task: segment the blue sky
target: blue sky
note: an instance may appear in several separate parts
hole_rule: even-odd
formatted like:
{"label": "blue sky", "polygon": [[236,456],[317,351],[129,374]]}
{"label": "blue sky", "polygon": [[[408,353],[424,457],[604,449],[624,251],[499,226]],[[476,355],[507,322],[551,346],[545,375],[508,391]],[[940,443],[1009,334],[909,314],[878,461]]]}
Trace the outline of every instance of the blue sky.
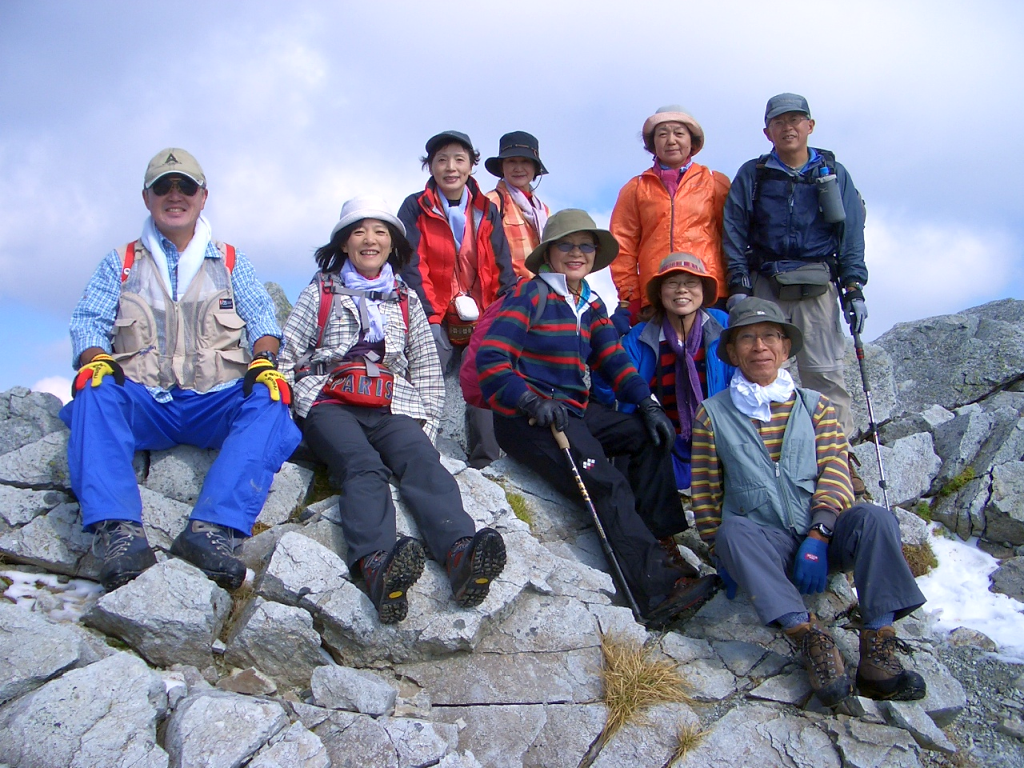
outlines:
{"label": "blue sky", "polygon": [[[107,251],[138,236],[145,216],[140,193],[146,162],[163,146],[183,146],[197,156],[209,179],[208,217],[218,238],[234,243],[252,259],[262,279],[279,282],[293,300],[313,272],[312,251],[327,240],[343,201],[360,192],[382,193],[395,207],[426,181],[418,163],[427,137],[449,127],[469,133],[485,157],[495,154],[500,134],[521,128],[537,135],[549,173],[538,191],[553,209],[581,206],[606,223],[620,186],[650,163],[638,137],[643,120],[663,103],[682,103],[702,123],[707,144],[696,160],[732,176],[741,163],[769,147],[761,132],[764,103],[774,92],[797,91],[808,97],[817,125],[811,143],[834,150],[867,201],[868,339],[900,322],[962,309],[1002,297],[1024,298],[1024,157],[1019,142],[1022,113],[1019,78],[1024,69],[1024,5],[1011,2],[798,2],[562,2],[476,3],[464,10],[424,3],[271,2],[149,3],[4,0],[0,7],[0,325],[6,364],[0,367],[0,390],[71,375],[67,319],[93,269]],[[476,176],[487,190],[495,180],[480,166]]]}

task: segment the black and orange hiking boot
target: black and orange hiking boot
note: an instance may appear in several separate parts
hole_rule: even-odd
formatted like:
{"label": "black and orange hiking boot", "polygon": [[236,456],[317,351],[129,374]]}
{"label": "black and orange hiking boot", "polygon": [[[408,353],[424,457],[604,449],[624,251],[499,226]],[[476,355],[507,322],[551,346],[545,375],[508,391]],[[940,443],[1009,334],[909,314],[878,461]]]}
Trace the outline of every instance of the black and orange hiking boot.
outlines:
{"label": "black and orange hiking boot", "polygon": [[229,591],[237,589],[245,579],[246,566],[234,556],[234,542],[236,534],[231,528],[200,520],[189,520],[185,528],[171,544],[170,553],[196,566],[221,587]]}
{"label": "black and orange hiking boot", "polygon": [[648,628],[655,629],[663,628],[677,618],[682,613],[697,606],[708,599],[714,594],[715,588],[716,576],[710,575],[698,578],[687,576],[682,576],[675,581],[672,592],[663,600],[657,604],[644,615],[644,622]]}
{"label": "black and orange hiking boot", "polygon": [[490,584],[503,570],[506,562],[506,552],[504,542],[500,534],[492,528],[483,528],[472,537],[465,537],[458,540],[451,547],[446,560],[446,568],[456,603],[464,608],[475,607],[485,600],[489,592]]}
{"label": "black and orange hiking boot", "polygon": [[919,673],[905,669],[895,654],[897,650],[908,652],[908,648],[896,638],[894,627],[888,626],[875,630],[863,629],[860,633],[860,661],[858,665],[856,679],[859,693],[865,697],[880,700],[912,701],[924,698],[926,694],[926,683]]}
{"label": "black and orange hiking boot", "polygon": [[95,537],[93,541],[93,554],[102,561],[99,579],[106,592],[111,592],[139,576],[143,571],[156,564],[156,558],[148,542],[142,525],[136,522],[121,520],[108,520],[95,524],[91,527]]}
{"label": "black and orange hiking boot", "polygon": [[807,671],[812,689],[824,706],[834,708],[852,694],[852,685],[846,673],[843,658],[833,638],[821,625],[816,617],[811,613],[809,621],[783,631],[785,635],[799,648],[802,661]]}
{"label": "black and orange hiking boot", "polygon": [[391,624],[399,622],[406,618],[408,611],[407,591],[419,578],[423,571],[425,560],[424,550],[418,541],[410,537],[400,537],[390,552],[381,550],[361,558],[360,563],[368,594],[379,615],[379,619],[382,624]]}

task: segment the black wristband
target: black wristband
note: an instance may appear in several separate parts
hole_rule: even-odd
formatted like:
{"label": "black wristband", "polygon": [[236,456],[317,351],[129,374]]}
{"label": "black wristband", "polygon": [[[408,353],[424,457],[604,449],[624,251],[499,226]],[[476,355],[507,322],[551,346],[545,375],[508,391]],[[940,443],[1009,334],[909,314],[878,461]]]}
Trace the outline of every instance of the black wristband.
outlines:
{"label": "black wristband", "polygon": [[278,363],[278,355],[268,350],[254,354],[253,360],[260,359],[268,360],[275,369]]}
{"label": "black wristband", "polygon": [[864,301],[865,299],[863,292],[860,288],[852,288],[848,287],[845,291],[844,296],[844,300],[847,302],[854,300],[858,300]]}

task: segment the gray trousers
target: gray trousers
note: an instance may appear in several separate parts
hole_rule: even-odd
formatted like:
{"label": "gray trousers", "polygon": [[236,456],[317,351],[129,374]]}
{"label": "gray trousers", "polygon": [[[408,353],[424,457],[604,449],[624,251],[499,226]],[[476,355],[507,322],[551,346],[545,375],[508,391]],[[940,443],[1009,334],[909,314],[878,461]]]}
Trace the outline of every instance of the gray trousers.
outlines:
{"label": "gray trousers", "polygon": [[794,301],[784,301],[776,297],[768,279],[756,273],[753,284],[753,296],[771,301],[779,306],[787,320],[798,327],[803,335],[803,348],[796,356],[801,385],[825,395],[834,406],[839,421],[847,438],[853,434],[854,426],[851,407],[852,399],[846,388],[844,370],[846,348],[837,290],[832,283],[822,296]]}
{"label": "gray trousers", "polygon": [[[925,600],[902,554],[898,521],[893,514],[884,508],[869,504],[857,504],[839,516],[827,553],[830,572],[853,571],[862,617],[866,623],[891,611],[900,619],[924,604]],[[743,591],[748,594],[761,621],[766,625],[789,613],[806,611],[802,596],[789,578],[802,538],[776,528],[761,525],[741,516],[731,516],[723,521],[716,535],[715,551],[722,564]]]}

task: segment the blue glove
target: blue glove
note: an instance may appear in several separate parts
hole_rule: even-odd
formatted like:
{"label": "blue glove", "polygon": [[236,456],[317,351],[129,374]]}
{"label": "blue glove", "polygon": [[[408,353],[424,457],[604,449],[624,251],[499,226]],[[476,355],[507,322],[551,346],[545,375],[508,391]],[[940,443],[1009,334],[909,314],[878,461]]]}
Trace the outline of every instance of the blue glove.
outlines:
{"label": "blue glove", "polygon": [[619,307],[611,316],[611,320],[616,329],[622,337],[628,334],[631,328],[630,322],[631,318],[631,314],[628,307]]}
{"label": "blue glove", "polygon": [[793,574],[793,580],[802,594],[819,593],[823,592],[826,586],[828,573],[827,553],[828,543],[809,536],[801,544],[796,556]]}
{"label": "blue glove", "polygon": [[717,572],[725,587],[727,600],[732,600],[736,597],[738,586],[737,582],[731,577],[723,565],[719,564],[717,568]]}

